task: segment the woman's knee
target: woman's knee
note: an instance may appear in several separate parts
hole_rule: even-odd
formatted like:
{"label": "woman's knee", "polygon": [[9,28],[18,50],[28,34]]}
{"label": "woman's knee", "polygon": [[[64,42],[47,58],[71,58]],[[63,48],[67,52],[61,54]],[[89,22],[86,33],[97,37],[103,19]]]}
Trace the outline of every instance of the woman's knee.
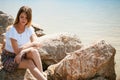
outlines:
{"label": "woman's knee", "polygon": [[31,51],[31,55],[37,57],[35,56],[40,56],[40,55],[37,49],[32,49]]}
{"label": "woman's knee", "polygon": [[32,49],[32,51],[30,52],[34,53],[39,54],[38,50],[36,49]]}
{"label": "woman's knee", "polygon": [[33,49],[28,53],[27,53],[26,57],[32,59],[38,57],[40,57],[40,55],[37,49]]}
{"label": "woman's knee", "polygon": [[21,61],[18,67],[19,68],[28,69],[26,68],[30,69],[33,69],[35,66],[34,62],[32,61],[34,60],[28,59],[24,59],[26,60],[22,60],[22,63]]}

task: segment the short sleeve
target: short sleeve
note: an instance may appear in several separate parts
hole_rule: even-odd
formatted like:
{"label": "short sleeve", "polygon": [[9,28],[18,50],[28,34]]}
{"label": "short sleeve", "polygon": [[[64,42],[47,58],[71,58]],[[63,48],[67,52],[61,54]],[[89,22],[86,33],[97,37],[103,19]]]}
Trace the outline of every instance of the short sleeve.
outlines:
{"label": "short sleeve", "polygon": [[35,31],[33,27],[31,25],[29,28],[29,33],[30,35],[35,34]]}
{"label": "short sleeve", "polygon": [[17,39],[17,35],[16,31],[14,27],[11,27],[6,33],[6,37],[15,39],[16,41]]}

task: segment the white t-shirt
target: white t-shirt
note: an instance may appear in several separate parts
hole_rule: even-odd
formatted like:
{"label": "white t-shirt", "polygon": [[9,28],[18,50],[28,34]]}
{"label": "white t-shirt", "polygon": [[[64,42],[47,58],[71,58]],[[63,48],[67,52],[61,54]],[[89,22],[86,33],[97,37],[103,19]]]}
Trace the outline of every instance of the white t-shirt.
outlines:
{"label": "white t-shirt", "polygon": [[12,47],[12,45],[10,39],[11,38],[12,38],[16,40],[17,40],[18,46],[19,48],[23,45],[29,42],[30,42],[30,38],[32,34],[35,34],[34,29],[33,27],[26,27],[24,32],[20,34],[16,31],[15,27],[12,26],[6,33],[5,37],[6,37],[5,49],[11,52],[15,52],[14,51]]}

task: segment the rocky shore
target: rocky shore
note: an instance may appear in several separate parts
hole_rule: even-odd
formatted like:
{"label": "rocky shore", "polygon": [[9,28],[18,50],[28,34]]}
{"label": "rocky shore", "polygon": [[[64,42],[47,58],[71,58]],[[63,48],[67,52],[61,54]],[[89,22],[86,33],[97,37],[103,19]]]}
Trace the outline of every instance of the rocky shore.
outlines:
{"label": "rocky shore", "polygon": [[[100,40],[87,46],[83,44],[79,37],[75,34],[69,33],[64,33],[48,34],[50,35],[44,33],[43,30],[44,29],[41,29],[39,25],[33,24],[32,23],[32,28],[33,26],[38,37],[38,42],[44,45],[43,46],[43,47],[38,49],[39,52],[41,56],[43,65],[44,71],[47,75],[48,80],[116,80],[115,67],[115,61],[114,59],[116,51],[114,47],[105,41],[104,40]],[[0,70],[1,68],[0,74],[0,78],[3,80],[36,80],[32,75],[29,70],[17,70],[16,72],[12,73],[7,73],[2,70],[2,65],[0,62]],[[0,42],[1,44],[4,38],[3,35],[5,32],[6,27],[12,24],[13,24],[14,18],[11,16],[1,11],[0,12]]]}

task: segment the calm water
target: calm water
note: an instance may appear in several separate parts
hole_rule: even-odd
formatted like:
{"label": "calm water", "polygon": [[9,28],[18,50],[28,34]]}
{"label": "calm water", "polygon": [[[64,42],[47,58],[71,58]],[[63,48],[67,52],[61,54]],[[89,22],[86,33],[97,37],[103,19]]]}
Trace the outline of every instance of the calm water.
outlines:
{"label": "calm water", "polygon": [[111,45],[115,47],[117,51],[115,56],[116,66],[117,80],[120,80],[120,0],[68,0],[26,0],[0,0],[0,10],[4,11],[4,12],[8,13],[14,17],[15,17],[19,8],[24,5],[27,5],[31,7],[33,11],[33,22],[41,25],[41,28],[43,28],[46,34],[50,34],[58,32],[68,32],[77,34],[81,39],[81,40],[85,45],[93,42],[100,39],[104,39],[105,41],[110,43]]}

